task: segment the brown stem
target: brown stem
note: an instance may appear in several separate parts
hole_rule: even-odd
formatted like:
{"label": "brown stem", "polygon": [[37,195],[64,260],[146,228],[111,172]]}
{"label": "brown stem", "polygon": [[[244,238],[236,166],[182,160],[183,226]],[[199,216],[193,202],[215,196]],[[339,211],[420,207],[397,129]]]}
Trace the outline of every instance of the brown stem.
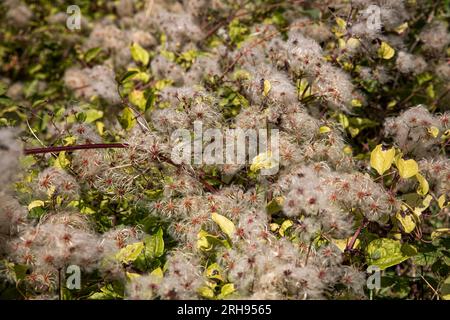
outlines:
{"label": "brown stem", "polygon": [[85,144],[69,146],[55,146],[39,148],[25,149],[24,152],[25,155],[41,154],[46,153],[57,153],[65,151],[71,151],[87,149],[94,149],[117,148],[124,148],[128,146],[127,144],[119,143],[111,143],[107,144]]}
{"label": "brown stem", "polygon": [[348,251],[352,250],[357,239],[363,229],[367,226],[368,222],[365,218],[362,223],[358,228],[355,233],[352,237],[349,243],[348,243],[346,247],[346,251]]}

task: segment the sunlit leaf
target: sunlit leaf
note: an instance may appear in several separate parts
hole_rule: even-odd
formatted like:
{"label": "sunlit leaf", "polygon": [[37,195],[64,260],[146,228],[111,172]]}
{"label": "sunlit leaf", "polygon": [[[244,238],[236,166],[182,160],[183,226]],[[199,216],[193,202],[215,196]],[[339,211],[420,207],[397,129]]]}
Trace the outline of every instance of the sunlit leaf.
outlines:
{"label": "sunlit leaf", "polygon": [[137,258],[140,254],[144,248],[144,243],[142,242],[137,242],[132,244],[128,245],[120,250],[116,255],[116,259],[122,263],[127,264],[131,263],[132,262],[137,259]]}
{"label": "sunlit leaf", "polygon": [[371,167],[375,169],[380,175],[383,175],[383,173],[390,169],[395,157],[395,150],[396,149],[392,148],[388,150],[382,150],[382,145],[380,144],[381,145],[377,145],[371,153],[370,161]]}
{"label": "sunlit leaf", "polygon": [[387,43],[383,41],[381,44],[380,48],[378,50],[378,55],[380,58],[388,60],[392,58],[395,54],[395,50]]}
{"label": "sunlit leaf", "polygon": [[150,56],[148,52],[137,43],[132,43],[130,47],[131,54],[134,61],[141,63],[143,66],[147,66],[150,60]]}
{"label": "sunlit leaf", "polygon": [[417,174],[416,175],[416,179],[418,180],[419,184],[419,186],[417,190],[417,193],[424,196],[425,195],[428,193],[429,189],[429,185],[427,180],[419,173]]}
{"label": "sunlit leaf", "polygon": [[212,216],[213,221],[217,223],[222,231],[229,237],[231,238],[235,233],[236,232],[236,228],[232,221],[231,221],[227,218],[213,211]]}
{"label": "sunlit leaf", "polygon": [[396,165],[399,171],[399,175],[403,178],[405,179],[410,178],[414,176],[418,173],[419,169],[418,165],[416,161],[412,159],[406,160],[400,158],[396,161]]}

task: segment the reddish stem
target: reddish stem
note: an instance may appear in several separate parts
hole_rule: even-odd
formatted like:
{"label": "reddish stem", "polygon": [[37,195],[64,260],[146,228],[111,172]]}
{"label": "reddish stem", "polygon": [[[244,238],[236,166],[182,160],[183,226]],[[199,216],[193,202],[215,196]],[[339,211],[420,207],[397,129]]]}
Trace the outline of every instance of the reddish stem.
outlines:
{"label": "reddish stem", "polygon": [[119,143],[111,143],[107,144],[85,144],[69,146],[55,146],[39,148],[25,149],[24,152],[25,155],[29,155],[47,153],[57,153],[65,151],[71,151],[87,149],[94,149],[117,148],[124,148],[128,146],[127,144]]}
{"label": "reddish stem", "polygon": [[352,237],[349,243],[347,244],[346,251],[348,251],[352,250],[357,239],[363,229],[368,225],[368,221],[364,219],[363,222],[358,228],[355,233]]}

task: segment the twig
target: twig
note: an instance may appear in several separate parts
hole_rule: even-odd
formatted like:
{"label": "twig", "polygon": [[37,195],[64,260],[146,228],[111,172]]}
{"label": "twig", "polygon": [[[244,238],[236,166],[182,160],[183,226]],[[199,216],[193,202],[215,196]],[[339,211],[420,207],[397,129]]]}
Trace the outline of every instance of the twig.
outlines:
{"label": "twig", "polygon": [[104,144],[84,144],[69,146],[55,146],[39,148],[25,149],[24,152],[25,155],[41,154],[48,153],[58,153],[64,151],[72,151],[88,149],[95,149],[118,148],[124,148],[128,146],[127,144],[119,143],[108,143]]}
{"label": "twig", "polygon": [[369,221],[364,218],[363,222],[362,223],[358,228],[355,233],[352,237],[350,241],[347,245],[346,247],[346,251],[350,251],[352,250],[357,239],[363,229],[367,226],[368,222]]}
{"label": "twig", "polygon": [[439,300],[439,295],[438,293],[425,278],[420,274],[419,275],[432,290],[434,293],[434,295],[437,295],[437,299]]}

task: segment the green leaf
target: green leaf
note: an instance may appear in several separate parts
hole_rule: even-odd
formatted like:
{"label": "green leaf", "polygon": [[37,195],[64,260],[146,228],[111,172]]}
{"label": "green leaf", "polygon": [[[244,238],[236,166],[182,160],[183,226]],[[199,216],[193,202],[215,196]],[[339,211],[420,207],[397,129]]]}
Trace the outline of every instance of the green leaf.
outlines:
{"label": "green leaf", "polygon": [[130,70],[126,72],[118,79],[118,81],[116,82],[123,83],[132,78],[137,74],[140,72],[137,70]]}
{"label": "green leaf", "polygon": [[84,60],[88,63],[95,59],[99,54],[102,50],[102,48],[100,47],[94,47],[96,48],[92,48],[87,51],[84,56]]}
{"label": "green leaf", "polygon": [[201,229],[197,236],[197,247],[199,250],[206,251],[211,251],[214,247],[218,246],[222,246],[226,248],[231,248],[231,247],[230,243],[226,240],[221,239],[217,236],[212,235]]}
{"label": "green leaf", "polygon": [[97,120],[102,118],[104,114],[103,111],[98,110],[91,108],[86,111],[85,110],[86,117],[85,122],[88,123],[92,123]]}
{"label": "green leaf", "polygon": [[141,253],[144,248],[144,244],[141,240],[141,242],[138,242],[128,245],[120,250],[116,255],[115,258],[119,261],[124,264],[128,264],[136,260]]}
{"label": "green leaf", "polygon": [[144,239],[145,249],[145,255],[150,257],[153,258],[161,257],[164,253],[164,246],[163,231],[160,227],[155,235],[149,236]]}
{"label": "green leaf", "polygon": [[235,233],[236,232],[236,228],[232,221],[231,221],[227,218],[213,211],[212,216],[212,220],[218,224],[220,228],[227,236],[231,238]]}
{"label": "green leaf", "polygon": [[32,109],[36,108],[45,103],[49,100],[46,99],[39,99],[35,101],[34,101],[32,105]]}
{"label": "green leaf", "polygon": [[413,257],[413,261],[415,265],[422,266],[430,266],[436,262],[441,256],[442,255],[440,252],[436,251],[430,251],[426,252],[421,252]]}
{"label": "green leaf", "polygon": [[137,43],[132,43],[132,45],[130,47],[131,54],[134,61],[141,63],[143,66],[147,66],[150,60],[150,56],[148,52]]}
{"label": "green leaf", "polygon": [[450,276],[448,276],[441,287],[441,296],[443,300],[450,300]]}
{"label": "green leaf", "polygon": [[366,252],[367,264],[372,265],[378,266],[382,270],[387,268],[398,264],[410,258],[402,252],[402,245],[400,241],[386,238],[383,238],[374,240],[367,246]]}
{"label": "green leaf", "polygon": [[424,83],[429,81],[433,79],[433,77],[430,73],[426,72],[425,73],[419,74],[417,77],[418,84],[421,85]]}
{"label": "green leaf", "polygon": [[224,277],[223,277],[221,268],[220,267],[217,263],[212,263],[205,271],[205,276],[210,279],[215,279],[220,281],[224,281]]}
{"label": "green leaf", "polygon": [[131,108],[127,107],[123,109],[123,111],[119,120],[124,129],[127,130],[131,129],[136,123],[136,121],[133,110]]}
{"label": "green leaf", "polygon": [[267,204],[266,209],[267,213],[270,215],[280,212],[282,209],[282,205],[284,201],[284,198],[282,197],[277,197],[273,199]]}
{"label": "green leaf", "polygon": [[198,289],[198,294],[202,297],[206,299],[213,299],[214,297],[214,292],[210,287],[206,286],[203,286]]}
{"label": "green leaf", "polygon": [[238,19],[234,19],[229,25],[228,27],[228,31],[230,38],[231,42],[239,46],[241,42],[243,42],[246,38],[247,33],[249,32],[248,28],[244,25],[240,23]]}
{"label": "green leaf", "polygon": [[87,117],[86,113],[84,112],[78,112],[75,117],[77,121],[81,123],[84,122],[85,122],[85,121]]}
{"label": "green leaf", "polygon": [[88,299],[93,300],[104,300],[121,299],[122,295],[121,294],[117,292],[116,288],[114,288],[114,286],[110,284],[108,284],[100,288],[100,292],[97,292],[89,296]]}
{"label": "green leaf", "polygon": [[7,85],[5,83],[1,82],[0,83],[0,96],[4,95],[7,91]]}
{"label": "green leaf", "polygon": [[221,289],[221,291],[217,298],[219,299],[223,299],[228,296],[232,294],[235,290],[234,284],[232,283],[228,283],[224,285],[223,285]]}

